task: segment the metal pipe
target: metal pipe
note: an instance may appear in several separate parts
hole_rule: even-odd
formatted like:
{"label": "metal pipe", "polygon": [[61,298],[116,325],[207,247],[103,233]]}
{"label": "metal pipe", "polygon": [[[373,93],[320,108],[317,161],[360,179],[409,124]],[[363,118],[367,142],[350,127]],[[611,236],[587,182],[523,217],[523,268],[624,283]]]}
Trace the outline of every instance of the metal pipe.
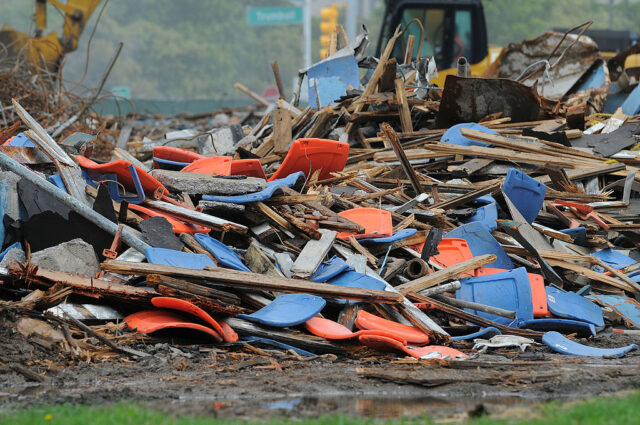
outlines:
{"label": "metal pipe", "polygon": [[440,301],[456,307],[469,309],[479,311],[490,314],[492,314],[511,319],[516,319],[516,312],[482,304],[449,297],[442,295],[433,295],[432,298],[438,301]]}
{"label": "metal pipe", "polygon": [[457,62],[457,76],[460,77],[468,77],[469,71],[469,65],[467,59],[464,57],[460,57]]}
{"label": "metal pipe", "polygon": [[[17,174],[48,193],[71,209],[92,222],[102,229],[114,236],[118,230],[118,225],[112,222],[60,189],[45,180],[27,168],[4,153],[0,152],[0,166]],[[121,234],[122,239],[127,245],[143,253],[151,246],[141,240],[124,227]]]}
{"label": "metal pipe", "polygon": [[424,276],[429,273],[429,268],[426,262],[419,258],[414,258],[407,262],[405,272],[404,271],[405,276],[413,280],[417,279]]}
{"label": "metal pipe", "polygon": [[445,292],[453,292],[461,288],[461,283],[458,281],[455,281],[448,283],[437,286],[420,291],[419,294],[424,296],[431,297],[435,295],[441,294]]}

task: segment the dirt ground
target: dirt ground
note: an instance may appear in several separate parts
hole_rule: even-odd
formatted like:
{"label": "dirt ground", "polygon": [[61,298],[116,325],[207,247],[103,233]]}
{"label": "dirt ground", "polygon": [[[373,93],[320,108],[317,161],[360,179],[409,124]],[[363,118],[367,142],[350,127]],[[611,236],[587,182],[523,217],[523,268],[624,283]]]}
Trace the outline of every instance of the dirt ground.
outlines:
{"label": "dirt ground", "polygon": [[[168,339],[137,342],[130,347],[149,353],[150,357],[138,359],[106,352],[97,360],[74,359],[61,352],[57,354],[18,333],[10,320],[0,320],[0,410],[31,406],[35,404],[68,402],[94,405],[124,400],[140,402],[153,408],[178,414],[213,415],[220,417],[259,420],[278,416],[300,417],[340,414],[382,417],[419,416],[425,413],[434,418],[458,416],[464,417],[479,412],[498,414],[512,407],[532,406],[542,401],[581,398],[639,387],[640,352],[635,351],[620,359],[578,358],[551,353],[545,346],[537,345],[523,353],[516,350],[495,350],[463,362],[421,361],[357,348],[350,358],[325,355],[312,358],[301,358],[282,350],[270,351],[264,347],[200,345],[171,345]],[[637,337],[608,334],[587,343],[605,347],[620,346],[639,341]],[[15,369],[16,364],[40,375],[42,382],[36,382]],[[457,348],[470,352],[471,345],[457,344]]]}

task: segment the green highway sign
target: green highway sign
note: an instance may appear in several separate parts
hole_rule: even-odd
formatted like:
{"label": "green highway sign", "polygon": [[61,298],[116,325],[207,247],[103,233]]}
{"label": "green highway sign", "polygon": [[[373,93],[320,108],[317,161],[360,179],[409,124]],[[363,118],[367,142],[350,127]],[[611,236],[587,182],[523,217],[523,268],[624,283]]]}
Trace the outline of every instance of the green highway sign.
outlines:
{"label": "green highway sign", "polygon": [[273,7],[257,8],[249,7],[247,14],[248,24],[252,26],[287,24],[301,24],[303,21],[303,7]]}

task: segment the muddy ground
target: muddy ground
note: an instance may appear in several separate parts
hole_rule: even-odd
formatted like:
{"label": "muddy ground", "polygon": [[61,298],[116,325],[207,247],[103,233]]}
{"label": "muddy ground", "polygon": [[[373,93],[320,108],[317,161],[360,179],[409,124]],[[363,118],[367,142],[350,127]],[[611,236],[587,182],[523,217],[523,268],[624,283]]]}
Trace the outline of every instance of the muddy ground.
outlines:
{"label": "muddy ground", "polygon": [[[124,400],[140,402],[153,408],[178,414],[189,414],[258,420],[279,416],[300,417],[339,414],[391,417],[428,415],[435,418],[450,417],[463,418],[479,412],[499,414],[512,407],[531,406],[543,401],[580,398],[611,393],[639,387],[640,352],[636,351],[620,359],[578,358],[554,354],[544,346],[537,345],[523,353],[516,350],[495,350],[463,362],[417,361],[392,354],[377,353],[354,345],[350,358],[327,355],[304,359],[282,350],[268,352],[265,347],[236,345],[229,347],[203,344],[171,345],[168,339],[145,339],[129,346],[152,355],[143,359],[128,357],[105,350],[88,361],[61,351],[54,352],[37,341],[28,340],[15,330],[15,323],[0,320],[0,411],[45,403],[78,403],[94,405]],[[620,346],[639,341],[637,337],[604,334],[587,343],[607,347]],[[41,383],[19,370],[21,366],[40,376]],[[471,345],[457,344],[469,354]]]}

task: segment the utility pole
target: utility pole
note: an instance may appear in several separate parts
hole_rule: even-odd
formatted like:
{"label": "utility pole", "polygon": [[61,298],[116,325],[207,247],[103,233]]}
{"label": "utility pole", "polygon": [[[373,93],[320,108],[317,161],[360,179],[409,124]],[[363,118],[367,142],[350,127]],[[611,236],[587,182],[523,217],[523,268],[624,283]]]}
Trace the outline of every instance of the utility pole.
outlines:
{"label": "utility pole", "polygon": [[304,4],[303,19],[303,40],[304,62],[304,67],[306,68],[312,65],[311,58],[311,0],[305,0]]}
{"label": "utility pole", "polygon": [[347,0],[346,13],[346,33],[349,40],[351,42],[356,39],[357,33],[357,22],[356,22],[359,10],[359,0]]}

